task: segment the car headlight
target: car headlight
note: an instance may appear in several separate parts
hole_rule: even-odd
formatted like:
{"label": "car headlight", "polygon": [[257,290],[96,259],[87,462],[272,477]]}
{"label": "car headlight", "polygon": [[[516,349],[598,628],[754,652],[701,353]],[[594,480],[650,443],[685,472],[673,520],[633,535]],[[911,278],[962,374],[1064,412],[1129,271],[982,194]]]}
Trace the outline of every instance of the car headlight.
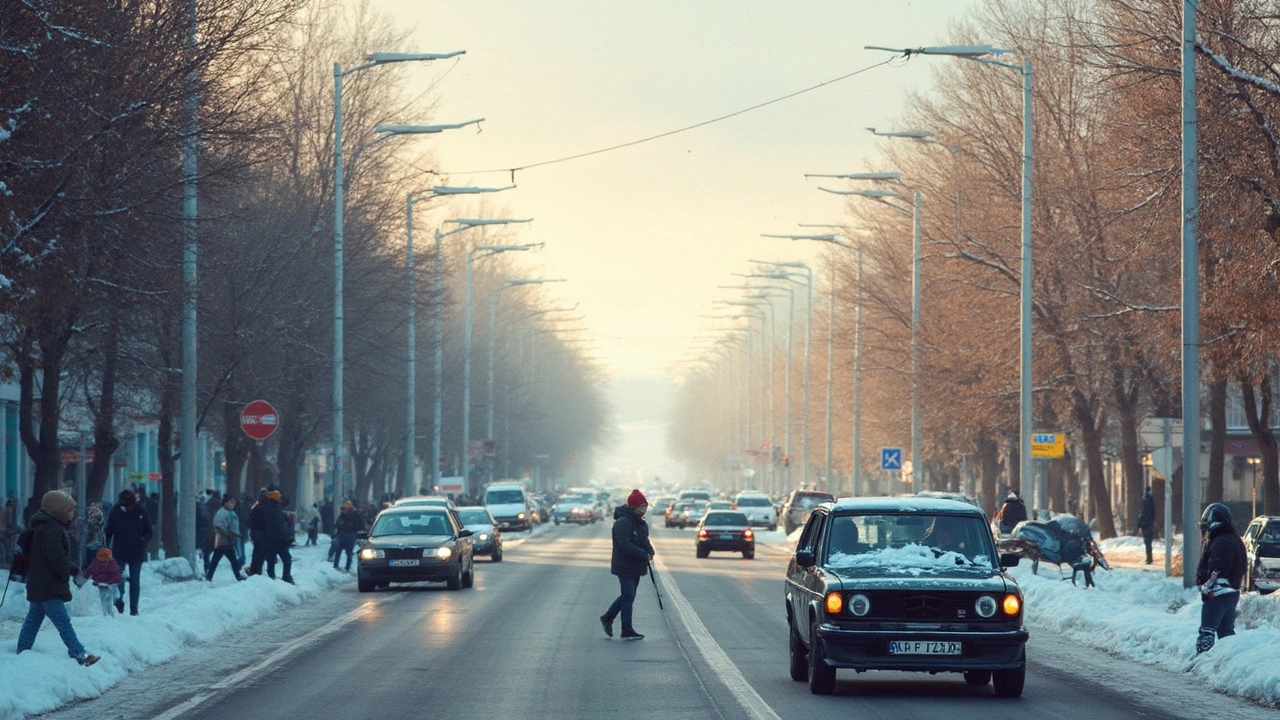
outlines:
{"label": "car headlight", "polygon": [[360,549],[359,555],[361,559],[370,560],[385,557],[385,551],[381,549],[367,548]]}
{"label": "car headlight", "polygon": [[483,542],[488,540],[489,536],[488,534],[484,534],[482,533],[477,536],[478,540]]}
{"label": "car headlight", "polygon": [[1009,616],[1015,616],[1019,614],[1021,609],[1021,600],[1019,596],[1011,593],[1006,595],[1003,600],[1002,606],[1005,614]]}
{"label": "car headlight", "polygon": [[524,519],[527,515],[523,512],[519,513],[518,512],[517,518],[520,519]]}
{"label": "car headlight", "polygon": [[995,598],[989,595],[981,595],[975,602],[975,609],[978,615],[983,618],[990,618],[996,613],[997,605]]}
{"label": "car headlight", "polygon": [[442,546],[434,549],[423,549],[423,557],[435,557],[444,560],[448,560],[452,555],[452,549],[446,546]]}
{"label": "car headlight", "polygon": [[825,608],[828,614],[833,615],[837,615],[842,612],[844,605],[844,599],[841,593],[832,591],[828,593],[825,598]]}
{"label": "car headlight", "polygon": [[848,598],[848,607],[851,613],[856,616],[862,617],[868,614],[871,606],[869,597],[861,593],[856,593]]}

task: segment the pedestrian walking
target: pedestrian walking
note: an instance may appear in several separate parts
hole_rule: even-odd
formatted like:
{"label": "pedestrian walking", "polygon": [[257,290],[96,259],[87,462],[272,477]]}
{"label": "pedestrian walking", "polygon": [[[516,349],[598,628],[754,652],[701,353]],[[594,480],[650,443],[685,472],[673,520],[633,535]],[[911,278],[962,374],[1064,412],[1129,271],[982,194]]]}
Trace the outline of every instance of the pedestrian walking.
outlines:
{"label": "pedestrian walking", "polygon": [[318,546],[318,540],[320,517],[318,507],[318,503],[314,503],[304,511],[302,522],[307,532],[307,540],[304,546]]}
{"label": "pedestrian walking", "polygon": [[37,511],[30,517],[28,526],[33,530],[30,569],[27,577],[26,592],[29,608],[18,637],[17,654],[32,649],[38,632],[46,617],[51,620],[67,648],[69,656],[84,666],[91,666],[99,660],[99,656],[88,654],[75,633],[65,604],[72,600],[70,581],[74,577],[79,585],[85,581],[80,577],[80,568],[72,561],[69,528],[76,516],[76,502],[69,494],[56,490],[45,493]]}
{"label": "pedestrian walking", "polygon": [[353,503],[347,501],[342,505],[340,514],[336,522],[336,530],[337,548],[333,555],[333,568],[338,570],[339,560],[344,550],[346,554],[345,571],[350,573],[354,550],[357,539],[356,533],[363,530],[366,526],[362,515],[355,511]]}
{"label": "pedestrian walking", "polygon": [[81,533],[81,541],[84,552],[81,566],[88,566],[95,558],[98,550],[106,546],[105,533],[105,517],[99,503],[95,502],[90,504],[86,510]]}
{"label": "pedestrian walking", "polygon": [[996,516],[996,521],[1001,533],[1007,534],[1012,532],[1019,522],[1026,521],[1028,516],[1026,506],[1016,491],[1011,490],[1007,495],[1003,504]]}
{"label": "pedestrian walking", "polygon": [[1202,601],[1201,620],[1196,646],[1197,655],[1207,651],[1215,644],[1215,639],[1234,635],[1234,624],[1241,584],[1247,565],[1246,552],[1243,542],[1234,527],[1228,507],[1221,503],[1210,503],[1203,512],[1199,526],[1203,539],[1200,559],[1196,575]]}
{"label": "pedestrian walking", "polygon": [[[138,615],[141,568],[147,556],[147,547],[153,536],[153,529],[150,517],[134,492],[125,489],[119,496],[119,502],[112,509],[108,517],[104,535],[116,561],[127,571],[129,610],[131,616]],[[123,613],[124,609],[123,599],[119,598],[115,601],[117,610]],[[125,578],[119,584],[123,596]]]}
{"label": "pedestrian walking", "polygon": [[633,605],[641,577],[647,574],[649,563],[655,553],[649,539],[649,529],[643,518],[648,508],[647,498],[636,488],[628,497],[626,505],[616,507],[614,514],[615,521],[612,530],[612,546],[611,573],[619,577],[620,593],[600,620],[606,634],[613,638],[613,623],[620,613],[622,624],[621,638],[629,640],[643,639],[643,635],[636,632],[632,624]]}
{"label": "pedestrian walking", "polygon": [[1141,507],[1138,519],[1138,526],[1143,538],[1146,554],[1145,564],[1153,564],[1153,541],[1155,529],[1155,516],[1156,510],[1151,488],[1147,486],[1141,502]]}
{"label": "pedestrian walking", "polygon": [[223,504],[213,518],[212,525],[215,534],[214,549],[205,576],[206,581],[212,582],[213,577],[220,560],[224,557],[230,562],[234,575],[239,582],[245,579],[241,572],[242,565],[235,549],[235,542],[241,536],[239,518],[236,512],[237,498],[229,493],[222,497]]}
{"label": "pedestrian walking", "polygon": [[260,575],[265,561],[268,577],[275,580],[275,555],[269,551],[269,543],[267,533],[267,521],[265,515],[265,508],[268,490],[264,487],[260,489],[258,498],[249,511],[248,523],[249,537],[253,545],[250,563],[246,575]]}
{"label": "pedestrian walking", "polygon": [[292,560],[290,548],[295,542],[293,525],[283,508],[282,495],[275,485],[268,486],[267,498],[263,510],[265,536],[267,551],[273,559],[278,558],[282,566],[282,580],[293,585],[294,581],[291,574]]}
{"label": "pedestrian walking", "polygon": [[100,547],[97,551],[93,560],[83,572],[84,577],[91,582],[98,591],[102,611],[104,616],[111,617],[116,614],[115,602],[120,596],[119,586],[122,574],[119,566],[113,558],[111,550],[106,547]]}

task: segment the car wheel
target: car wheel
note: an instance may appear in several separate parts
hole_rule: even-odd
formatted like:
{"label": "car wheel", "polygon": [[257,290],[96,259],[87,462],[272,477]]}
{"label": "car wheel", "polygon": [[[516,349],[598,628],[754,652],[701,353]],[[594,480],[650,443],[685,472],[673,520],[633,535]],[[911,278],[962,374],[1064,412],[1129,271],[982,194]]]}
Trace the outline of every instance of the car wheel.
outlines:
{"label": "car wheel", "polygon": [[789,621],[789,668],[790,676],[793,681],[805,681],[808,677],[807,655],[795,629],[794,623]]}
{"label": "car wheel", "polygon": [[358,578],[357,582],[358,592],[364,593],[373,592],[375,588],[375,581]]}
{"label": "car wheel", "polygon": [[462,588],[471,588],[474,586],[475,570],[473,561],[468,571],[464,575],[462,581]]}
{"label": "car wheel", "polygon": [[978,670],[974,671],[969,671],[964,673],[965,682],[969,685],[974,686],[984,686],[990,682],[992,673],[986,670]]}
{"label": "car wheel", "polygon": [[446,584],[449,590],[461,590],[463,579],[463,575],[461,567],[461,561],[455,567],[453,576],[448,579]]}
{"label": "car wheel", "polygon": [[811,694],[826,695],[833,693],[836,677],[836,669],[827,664],[821,641],[817,634],[817,622],[811,624],[810,635],[811,641],[808,654],[808,681]]}
{"label": "car wheel", "polygon": [[709,551],[708,551],[700,547],[696,549],[696,554],[697,558],[701,559],[709,557]]}
{"label": "car wheel", "polygon": [[1017,667],[1010,669],[993,671],[992,677],[995,695],[1002,698],[1016,698],[1021,696],[1025,682],[1026,666],[1024,649],[1021,662]]}
{"label": "car wheel", "polygon": [[743,559],[750,560],[754,559],[755,555],[754,549],[747,551],[742,551]]}

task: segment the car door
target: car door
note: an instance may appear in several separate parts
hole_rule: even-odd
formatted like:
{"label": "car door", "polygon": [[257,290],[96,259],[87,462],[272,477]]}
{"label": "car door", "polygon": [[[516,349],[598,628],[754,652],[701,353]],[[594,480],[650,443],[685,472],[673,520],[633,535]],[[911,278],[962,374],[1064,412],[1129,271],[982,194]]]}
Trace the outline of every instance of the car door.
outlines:
{"label": "car door", "polygon": [[[792,611],[798,634],[808,642],[809,636],[808,610],[814,603],[819,602],[825,591],[825,574],[818,563],[806,568],[796,565],[793,558],[793,574],[788,579]],[[827,517],[826,512],[816,512],[811,515],[802,532],[797,544],[797,551],[807,550],[813,553],[816,560],[821,561],[819,553]]]}
{"label": "car door", "polygon": [[447,516],[454,539],[453,543],[463,568],[465,569],[470,567],[473,554],[473,541],[472,536],[462,537],[463,525],[456,511],[448,508]]}

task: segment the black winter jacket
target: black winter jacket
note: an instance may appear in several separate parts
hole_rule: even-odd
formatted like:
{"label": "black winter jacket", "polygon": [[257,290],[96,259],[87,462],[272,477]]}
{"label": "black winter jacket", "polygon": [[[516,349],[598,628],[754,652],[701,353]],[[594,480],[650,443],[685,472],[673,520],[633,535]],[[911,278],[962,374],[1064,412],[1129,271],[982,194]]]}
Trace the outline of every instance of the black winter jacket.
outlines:
{"label": "black winter jacket", "polygon": [[153,529],[148,514],[139,501],[127,509],[123,504],[116,504],[110,512],[104,532],[105,539],[118,563],[141,562],[146,560],[146,548],[153,535]]}
{"label": "black winter jacket", "polygon": [[1156,513],[1155,503],[1152,495],[1148,493],[1143,496],[1141,503],[1141,507],[1138,519],[1138,525],[1141,530],[1151,530],[1154,528]]}
{"label": "black winter jacket", "polygon": [[365,529],[366,524],[362,515],[353,510],[349,512],[341,512],[337,518],[336,529],[338,533],[349,533],[353,534]]}
{"label": "black winter jacket", "polygon": [[57,599],[69,603],[72,599],[69,583],[71,575],[80,573],[80,568],[71,560],[69,532],[64,524],[42,509],[33,514],[29,525],[33,529],[32,550],[26,588],[26,599],[31,602],[43,602]]}
{"label": "black winter jacket", "polygon": [[282,507],[280,502],[269,499],[262,506],[262,517],[265,540],[269,547],[277,551],[286,549],[293,544],[292,529],[287,516]]}
{"label": "black winter jacket", "polygon": [[626,505],[616,507],[614,514],[615,521],[612,530],[613,548],[611,562],[611,573],[620,576],[642,576],[647,574],[649,557],[655,553],[649,539],[649,530],[646,522],[641,518],[636,516],[632,508]]}
{"label": "black winter jacket", "polygon": [[1220,579],[1225,579],[1233,589],[1240,589],[1244,573],[1247,569],[1246,551],[1242,540],[1229,523],[1224,523],[1218,527],[1210,530],[1207,542],[1203,548],[1196,575],[1196,585],[1203,585],[1212,573],[1216,571]]}

